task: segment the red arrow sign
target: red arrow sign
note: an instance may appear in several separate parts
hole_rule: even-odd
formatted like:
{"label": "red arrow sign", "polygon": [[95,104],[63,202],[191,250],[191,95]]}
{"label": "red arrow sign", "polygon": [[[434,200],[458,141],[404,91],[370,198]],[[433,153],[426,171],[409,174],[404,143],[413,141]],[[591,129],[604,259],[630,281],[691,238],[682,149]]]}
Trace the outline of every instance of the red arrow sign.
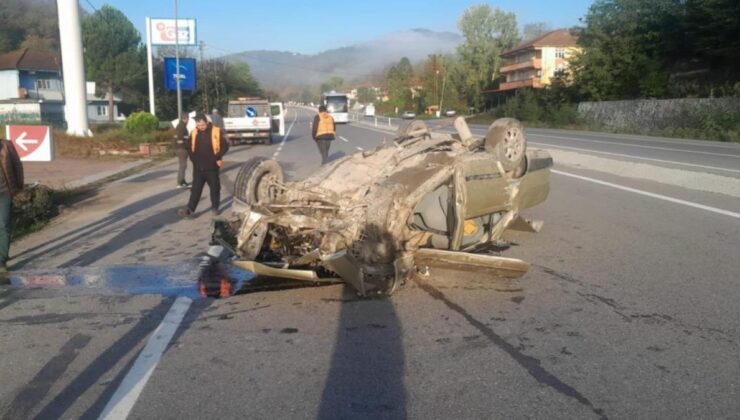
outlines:
{"label": "red arrow sign", "polygon": [[9,140],[13,142],[20,157],[23,158],[33,154],[39,147],[43,146],[48,147],[50,140],[50,127],[46,126],[8,126],[8,134]]}

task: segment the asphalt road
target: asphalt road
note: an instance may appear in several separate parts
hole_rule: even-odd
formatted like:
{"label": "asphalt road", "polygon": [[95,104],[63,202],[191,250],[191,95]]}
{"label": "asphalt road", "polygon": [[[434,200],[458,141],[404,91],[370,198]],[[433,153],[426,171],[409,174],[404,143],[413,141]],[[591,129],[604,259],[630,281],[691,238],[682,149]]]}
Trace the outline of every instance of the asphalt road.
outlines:
{"label": "asphalt road", "polygon": [[[12,268],[47,285],[62,275],[77,279],[78,286],[0,288],[0,351],[3,355],[0,403],[2,418],[97,418],[103,413],[134,418],[736,418],[740,412],[740,284],[740,198],[736,194],[740,149],[731,145],[529,129],[529,144],[549,148],[568,165],[556,161],[549,200],[526,214],[546,222],[539,234],[511,233],[508,237],[515,245],[505,255],[525,259],[533,265],[526,277],[511,281],[439,272],[425,282],[408,284],[389,299],[360,300],[345,286],[262,292],[218,300],[196,299],[194,278],[199,254],[207,249],[209,214],[190,220],[178,220],[174,211],[186,201],[187,193],[174,189],[175,167],[169,163],[102,188],[42,232],[14,245]],[[310,112],[291,108],[288,113],[289,136],[280,144],[236,148],[227,156],[224,183],[227,191],[240,162],[257,155],[279,159],[290,179],[301,179],[319,167],[319,154],[309,135]],[[355,123],[341,127],[331,150],[332,158],[375,147],[392,134]],[[715,192],[718,181],[724,193]]]}

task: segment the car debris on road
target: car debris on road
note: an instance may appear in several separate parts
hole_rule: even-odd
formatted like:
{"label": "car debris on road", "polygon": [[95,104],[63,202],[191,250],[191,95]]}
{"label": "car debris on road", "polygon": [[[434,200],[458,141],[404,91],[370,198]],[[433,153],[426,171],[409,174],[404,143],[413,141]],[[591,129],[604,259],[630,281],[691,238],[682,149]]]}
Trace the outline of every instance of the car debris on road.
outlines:
{"label": "car debris on road", "polygon": [[261,276],[313,282],[342,280],[355,288],[360,295],[389,294],[415,273],[425,273],[434,268],[490,273],[501,277],[519,277],[528,271],[528,264],[521,260],[492,255],[508,246],[501,237],[506,229],[538,231],[542,222],[530,222],[520,217],[520,211],[543,202],[549,193],[549,177],[552,160],[547,152],[526,148],[526,138],[521,122],[510,118],[497,119],[490,127],[485,138],[473,137],[463,117],[453,120],[457,134],[433,132],[421,121],[409,121],[400,126],[396,138],[372,151],[359,152],[328,164],[304,181],[285,182],[279,162],[256,157],[243,164],[236,178],[232,217],[214,222],[213,242],[223,245],[235,255],[232,264]]}

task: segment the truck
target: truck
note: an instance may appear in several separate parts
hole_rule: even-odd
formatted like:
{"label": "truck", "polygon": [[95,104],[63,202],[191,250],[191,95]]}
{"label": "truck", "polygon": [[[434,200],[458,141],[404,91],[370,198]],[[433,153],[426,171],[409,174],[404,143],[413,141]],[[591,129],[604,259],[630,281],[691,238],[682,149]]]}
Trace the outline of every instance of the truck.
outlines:
{"label": "truck", "polygon": [[374,104],[370,103],[366,105],[364,109],[364,116],[368,117],[372,117],[375,116],[375,108]]}
{"label": "truck", "polygon": [[255,143],[272,144],[274,134],[284,135],[284,110],[282,102],[270,103],[267,99],[255,97],[241,97],[228,102],[227,115],[224,119],[224,126],[226,133],[226,137],[230,144]]}

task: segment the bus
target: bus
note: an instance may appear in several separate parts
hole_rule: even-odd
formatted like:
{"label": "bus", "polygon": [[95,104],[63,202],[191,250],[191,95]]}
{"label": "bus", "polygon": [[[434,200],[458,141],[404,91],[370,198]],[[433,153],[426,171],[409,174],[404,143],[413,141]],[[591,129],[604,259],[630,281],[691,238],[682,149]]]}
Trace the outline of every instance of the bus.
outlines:
{"label": "bus", "polygon": [[349,100],[347,94],[334,92],[322,94],[322,103],[333,118],[336,123],[349,123]]}

